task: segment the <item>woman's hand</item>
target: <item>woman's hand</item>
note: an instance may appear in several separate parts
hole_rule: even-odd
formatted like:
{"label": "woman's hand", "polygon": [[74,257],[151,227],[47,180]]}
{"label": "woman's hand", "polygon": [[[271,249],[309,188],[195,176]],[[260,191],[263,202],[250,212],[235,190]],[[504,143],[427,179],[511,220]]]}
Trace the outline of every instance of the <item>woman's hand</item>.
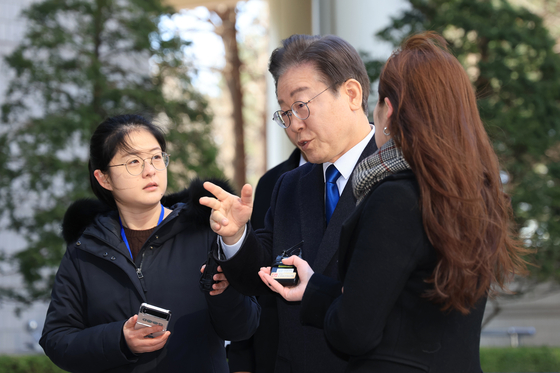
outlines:
{"label": "woman's hand", "polygon": [[263,282],[272,290],[280,294],[285,299],[288,301],[301,301],[309,280],[314,273],[314,272],[307,262],[299,257],[295,255],[282,260],[283,264],[290,265],[294,265],[297,269],[299,279],[299,283],[295,286],[291,287],[285,287],[283,286],[270,276],[271,269],[270,267],[266,267],[261,268],[258,274]]}
{"label": "woman's hand", "polygon": [[[213,280],[219,282],[212,285],[213,290],[208,293],[213,296],[218,295],[224,292],[229,285],[229,283],[227,279],[223,273],[222,270],[221,266],[218,266],[217,269],[218,273],[217,273],[213,276]],[[201,268],[201,273],[203,273],[206,266],[207,265],[203,265]]]}
{"label": "woman's hand", "polygon": [[136,315],[127,320],[123,327],[123,332],[125,340],[131,352],[137,354],[156,351],[164,347],[170,334],[170,330],[159,336],[152,338],[145,338],[150,334],[164,330],[162,326],[145,327],[143,328],[135,329],[135,324],[136,326],[138,316]]}
{"label": "woman's hand", "polygon": [[224,241],[228,246],[237,243],[243,234],[245,226],[251,216],[253,204],[252,199],[252,187],[248,184],[244,185],[241,191],[241,197],[236,196],[226,191],[213,183],[205,182],[203,187],[217,198],[205,197],[199,199],[200,204],[211,208],[210,225],[212,230],[221,236]]}

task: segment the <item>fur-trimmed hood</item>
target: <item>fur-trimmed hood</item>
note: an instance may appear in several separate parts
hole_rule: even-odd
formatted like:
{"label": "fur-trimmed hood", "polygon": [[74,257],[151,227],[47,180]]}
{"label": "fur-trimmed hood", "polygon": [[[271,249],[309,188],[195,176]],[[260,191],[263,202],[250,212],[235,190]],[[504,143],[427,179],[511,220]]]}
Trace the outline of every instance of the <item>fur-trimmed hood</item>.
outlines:
{"label": "fur-trimmed hood", "polygon": [[[84,231],[95,219],[100,214],[107,214],[114,210],[103,202],[97,199],[80,199],[70,205],[65,214],[62,224],[62,235],[67,244],[76,241]],[[205,225],[209,225],[210,210],[208,207],[200,205],[199,199],[204,196],[213,196],[203,186],[203,181],[199,179],[194,179],[188,187],[182,191],[164,196],[161,201],[164,207],[170,208],[178,203],[184,203],[188,206],[183,213],[195,224]],[[219,186],[228,192],[233,193],[232,189],[227,181],[219,179],[207,179],[211,182]]]}

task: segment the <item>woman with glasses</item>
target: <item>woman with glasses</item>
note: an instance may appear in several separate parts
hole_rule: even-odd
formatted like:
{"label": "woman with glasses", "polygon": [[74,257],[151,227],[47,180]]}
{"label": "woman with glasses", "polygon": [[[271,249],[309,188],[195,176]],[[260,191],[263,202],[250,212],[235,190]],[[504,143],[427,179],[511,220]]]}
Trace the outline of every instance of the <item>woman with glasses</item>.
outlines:
{"label": "woman with glasses", "polygon": [[[200,269],[216,236],[208,226],[210,210],[197,202],[206,193],[200,181],[193,182],[188,190],[166,197],[168,156],[163,133],[147,119],[137,115],[123,115],[107,119],[99,125],[91,138],[89,168],[90,183],[97,200],[81,200],[71,206],[64,217],[63,234],[68,246],[55,279],[51,299],[40,344],[53,362],[63,369],[74,372],[169,372],[182,371],[205,372],[228,372],[223,340],[246,339],[252,335],[258,324],[259,308],[253,298],[243,296],[230,287],[221,273],[214,275],[214,280],[218,280],[210,293],[201,291],[199,285]],[[165,333],[160,326],[139,328],[148,316],[138,316],[141,303],[146,303],[172,312]]]}
{"label": "woman with glasses", "polygon": [[314,272],[305,261],[295,256],[284,260],[284,264],[297,266],[300,282],[296,287],[283,287],[270,276],[270,268],[258,272],[264,283],[290,301],[301,301],[301,321],[306,325],[322,328],[331,346],[350,357],[346,372],[390,372],[481,373],[479,354],[481,324],[487,298],[494,286],[503,288],[512,275],[525,273],[526,264],[522,257],[527,251],[513,237],[510,201],[502,190],[498,161],[480,118],[475,95],[468,76],[459,62],[447,49],[445,38],[428,32],[410,37],[386,62],[379,80],[379,99],[374,111],[375,139],[379,150],[358,164],[352,178],[353,191],[357,201],[356,209],[343,225],[339,243],[339,281]]}

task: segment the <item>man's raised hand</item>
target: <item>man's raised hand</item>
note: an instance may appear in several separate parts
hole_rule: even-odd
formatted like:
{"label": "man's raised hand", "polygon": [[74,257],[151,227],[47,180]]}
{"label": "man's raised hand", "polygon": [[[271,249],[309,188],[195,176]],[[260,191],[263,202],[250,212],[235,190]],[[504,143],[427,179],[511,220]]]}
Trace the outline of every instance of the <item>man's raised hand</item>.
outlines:
{"label": "man's raised hand", "polygon": [[245,184],[241,191],[241,197],[236,196],[226,191],[220,187],[210,182],[205,182],[203,186],[208,191],[213,194],[216,198],[206,197],[200,197],[200,204],[211,208],[210,223],[211,229],[222,237],[225,243],[229,245],[234,244],[242,237],[246,224],[249,220],[251,215],[253,206],[251,185]]}

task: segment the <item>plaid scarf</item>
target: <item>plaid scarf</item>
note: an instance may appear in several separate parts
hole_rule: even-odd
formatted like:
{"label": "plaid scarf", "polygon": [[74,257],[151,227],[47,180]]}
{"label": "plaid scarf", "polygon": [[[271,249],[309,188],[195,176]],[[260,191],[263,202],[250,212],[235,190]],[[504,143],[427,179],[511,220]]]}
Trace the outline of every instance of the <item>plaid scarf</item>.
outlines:
{"label": "plaid scarf", "polygon": [[357,165],[352,180],[353,191],[357,201],[357,205],[361,202],[373,186],[391,174],[410,169],[410,166],[404,158],[401,150],[397,148],[393,140],[389,139],[378,151],[366,158]]}

